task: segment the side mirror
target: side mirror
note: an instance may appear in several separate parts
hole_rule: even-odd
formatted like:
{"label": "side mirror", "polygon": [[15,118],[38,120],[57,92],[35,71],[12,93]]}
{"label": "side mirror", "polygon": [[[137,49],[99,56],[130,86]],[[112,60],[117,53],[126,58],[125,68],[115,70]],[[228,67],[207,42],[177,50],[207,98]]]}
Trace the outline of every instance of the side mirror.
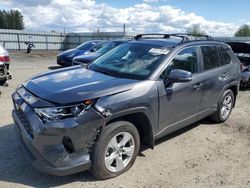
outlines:
{"label": "side mirror", "polygon": [[177,69],[173,69],[170,73],[168,79],[173,82],[187,82],[192,81],[192,73],[184,70]]}
{"label": "side mirror", "polygon": [[72,65],[73,66],[78,65],[82,65],[80,66],[85,68],[88,64],[75,60],[73,60]]}

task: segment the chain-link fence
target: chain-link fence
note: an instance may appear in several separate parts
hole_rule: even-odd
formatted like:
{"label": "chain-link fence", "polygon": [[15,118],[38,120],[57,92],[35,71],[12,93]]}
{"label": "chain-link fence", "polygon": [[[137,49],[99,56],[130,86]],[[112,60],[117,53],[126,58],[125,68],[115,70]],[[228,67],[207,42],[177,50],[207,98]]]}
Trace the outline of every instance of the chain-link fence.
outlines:
{"label": "chain-link fence", "polygon": [[[64,50],[68,49],[73,48],[86,41],[97,39],[110,40],[124,38],[131,38],[136,35],[136,33],[130,32],[97,32],[75,33],[67,33],[67,34],[56,32],[36,32],[30,31],[12,30],[0,29],[0,43],[4,46],[9,50],[17,50],[21,51],[27,49],[27,43],[33,43],[35,47],[34,50]],[[250,37],[216,37],[215,40],[226,41],[250,41]]]}

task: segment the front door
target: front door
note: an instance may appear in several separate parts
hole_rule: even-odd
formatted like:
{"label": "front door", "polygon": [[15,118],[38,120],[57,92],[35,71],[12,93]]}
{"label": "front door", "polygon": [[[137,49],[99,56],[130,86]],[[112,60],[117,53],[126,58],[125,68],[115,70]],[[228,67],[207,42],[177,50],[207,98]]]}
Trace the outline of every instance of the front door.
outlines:
{"label": "front door", "polygon": [[[157,84],[159,92],[159,124],[158,135],[162,135],[165,131],[167,134],[196,121],[199,108],[200,100],[201,96],[200,89],[200,82],[201,78],[198,73],[199,69],[199,58],[198,54],[199,52],[197,47],[190,47],[180,50],[167,67],[163,72]],[[168,80],[168,76],[172,69],[179,69],[188,71],[192,73],[192,81],[184,83],[170,83]]]}

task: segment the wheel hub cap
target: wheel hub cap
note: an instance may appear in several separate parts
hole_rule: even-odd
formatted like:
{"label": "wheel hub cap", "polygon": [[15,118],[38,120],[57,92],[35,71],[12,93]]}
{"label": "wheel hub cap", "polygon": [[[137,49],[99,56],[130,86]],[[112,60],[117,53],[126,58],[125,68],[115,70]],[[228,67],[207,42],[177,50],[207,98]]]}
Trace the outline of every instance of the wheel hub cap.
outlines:
{"label": "wheel hub cap", "polygon": [[105,160],[104,158],[105,164],[105,166],[109,171],[114,172],[118,172],[122,170],[128,165],[132,158],[135,150],[135,144],[133,136],[130,133],[126,132],[123,132],[119,133],[112,138],[107,146],[105,154]]}
{"label": "wheel hub cap", "polygon": [[227,119],[231,111],[232,105],[232,97],[229,95],[224,98],[221,110],[221,116],[223,119]]}

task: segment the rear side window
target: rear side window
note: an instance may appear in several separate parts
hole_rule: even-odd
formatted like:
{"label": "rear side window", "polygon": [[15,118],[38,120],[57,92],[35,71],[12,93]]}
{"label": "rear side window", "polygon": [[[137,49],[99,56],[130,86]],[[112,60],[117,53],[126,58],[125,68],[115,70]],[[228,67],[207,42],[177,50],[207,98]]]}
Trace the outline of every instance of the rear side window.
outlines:
{"label": "rear side window", "polygon": [[220,61],[218,51],[216,46],[202,46],[201,49],[203,56],[204,68],[205,72],[206,70],[210,70],[220,66]]}
{"label": "rear side window", "polygon": [[223,65],[230,64],[232,59],[231,58],[231,57],[226,49],[225,49],[221,47],[218,49],[220,49],[221,59],[221,64]]}

